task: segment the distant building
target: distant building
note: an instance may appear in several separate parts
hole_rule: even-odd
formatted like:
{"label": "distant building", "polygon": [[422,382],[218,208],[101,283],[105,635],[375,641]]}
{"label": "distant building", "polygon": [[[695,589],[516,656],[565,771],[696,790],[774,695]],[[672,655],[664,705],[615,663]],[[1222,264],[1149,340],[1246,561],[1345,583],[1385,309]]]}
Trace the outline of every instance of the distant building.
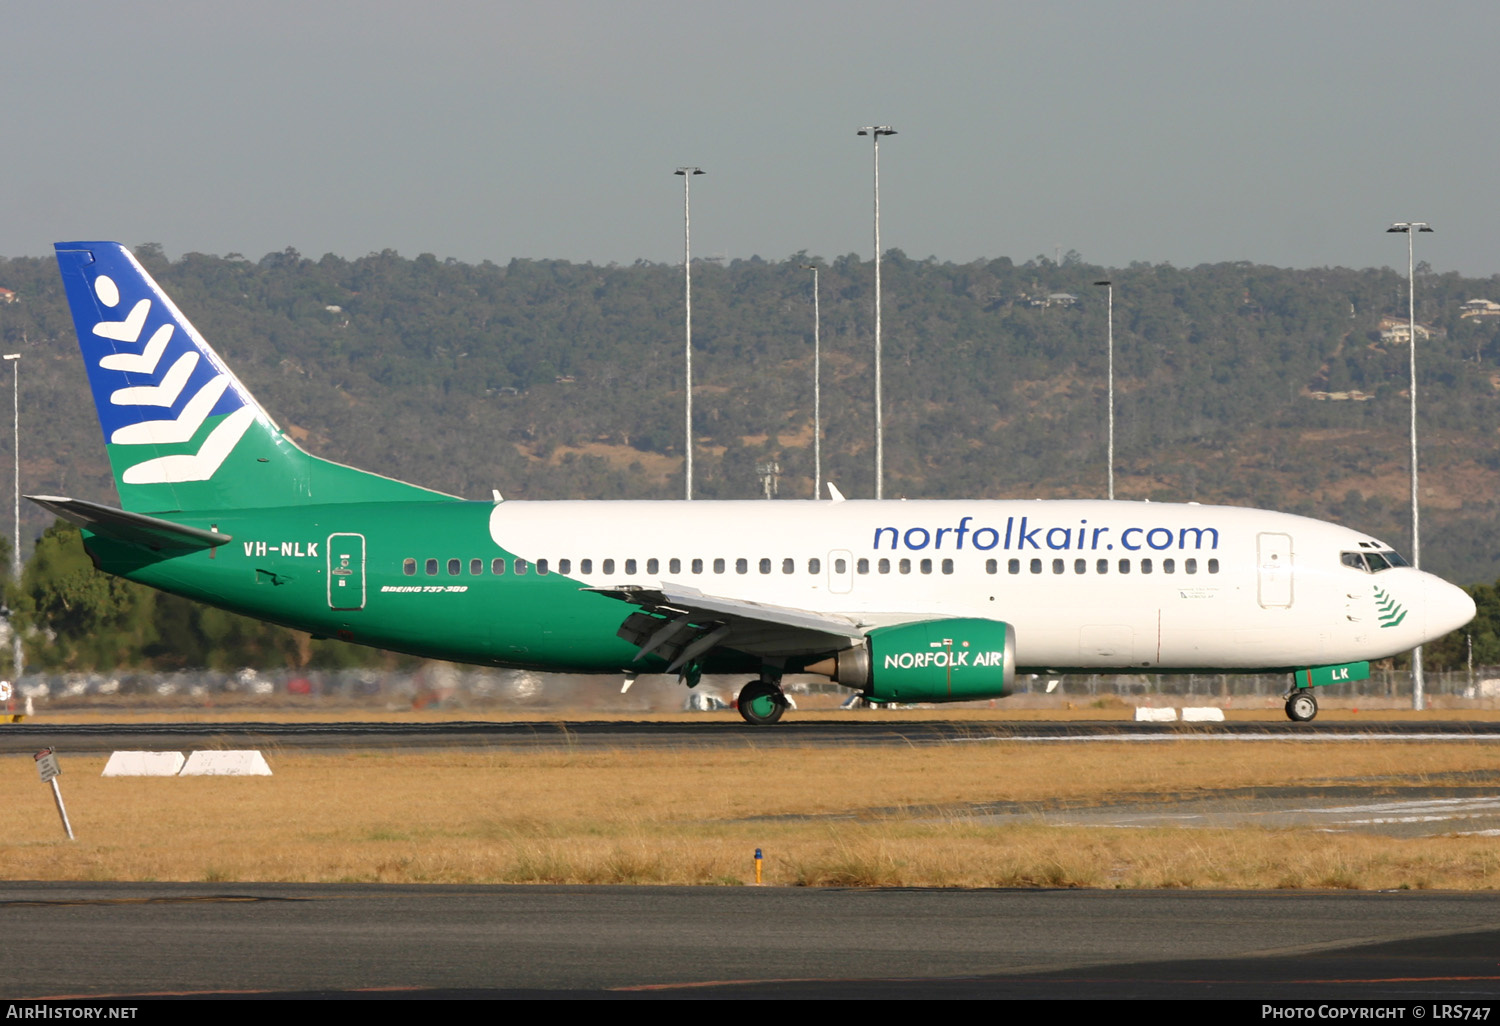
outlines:
{"label": "distant building", "polygon": [[6,288],[0,287],[0,303],[4,303],[8,304],[16,302],[18,297],[14,291]]}
{"label": "distant building", "polygon": [[[1411,325],[1408,319],[1386,316],[1379,321],[1379,338],[1382,343],[1403,344],[1410,342]],[[1418,323],[1414,326],[1419,341],[1426,341],[1442,333],[1428,326]]]}
{"label": "distant building", "polygon": [[1486,299],[1472,299],[1461,305],[1460,317],[1465,318],[1471,318],[1495,316],[1500,316],[1500,304]]}

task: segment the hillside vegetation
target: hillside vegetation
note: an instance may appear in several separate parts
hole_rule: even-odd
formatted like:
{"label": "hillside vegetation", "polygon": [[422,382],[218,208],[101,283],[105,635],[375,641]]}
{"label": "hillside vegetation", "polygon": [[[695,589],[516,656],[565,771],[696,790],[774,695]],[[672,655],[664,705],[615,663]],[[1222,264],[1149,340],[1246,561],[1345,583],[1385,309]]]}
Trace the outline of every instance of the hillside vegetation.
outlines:
{"label": "hillside vegetation", "polygon": [[[1094,497],[1105,493],[1105,295],[1092,281],[1114,280],[1118,497],[1258,505],[1350,524],[1409,551],[1406,341],[1381,338],[1382,317],[1406,318],[1406,278],[1390,269],[1283,269],[1240,263],[1183,268],[1143,263],[1110,270],[1069,258],[947,264],[891,251],[882,270],[887,497]],[[137,248],[143,263],[285,429],[315,454],[479,499],[498,487],[507,498],[674,498],[682,495],[683,353],[681,266],[599,266],[544,259],[473,265],[394,253],[308,259],[290,249],[258,260],[191,254],[170,263],[155,244]],[[776,460],[780,499],[812,495],[812,278],[805,252],[781,261],[706,262],[694,267],[695,493],[700,498],[752,498],[762,491],[756,463]],[[1500,482],[1500,317],[1461,317],[1461,304],[1475,298],[1500,299],[1500,278],[1468,279],[1420,269],[1416,317],[1434,336],[1419,338],[1424,567],[1467,585],[1500,577],[1496,490]],[[0,259],[0,282],[17,300],[0,306],[0,346],[21,354],[22,490],[115,501],[56,265],[51,259]],[[850,498],[873,495],[873,267],[853,255],[821,262],[824,473]],[[22,532],[26,552],[50,521],[30,507]],[[0,466],[11,461],[11,432],[1,431]]]}

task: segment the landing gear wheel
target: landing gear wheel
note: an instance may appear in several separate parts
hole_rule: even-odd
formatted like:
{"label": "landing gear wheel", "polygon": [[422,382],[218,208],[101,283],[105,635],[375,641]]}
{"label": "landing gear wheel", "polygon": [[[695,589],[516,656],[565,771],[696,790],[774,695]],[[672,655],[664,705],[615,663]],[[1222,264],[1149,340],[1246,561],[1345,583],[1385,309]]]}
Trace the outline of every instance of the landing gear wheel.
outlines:
{"label": "landing gear wheel", "polygon": [[1287,716],[1294,722],[1308,722],[1314,719],[1318,711],[1318,704],[1315,696],[1310,689],[1299,689],[1287,698],[1285,708]]}
{"label": "landing gear wheel", "polygon": [[787,703],[779,688],[764,681],[756,680],[748,683],[742,688],[736,701],[736,707],[746,722],[757,726],[774,724],[780,719],[787,707]]}

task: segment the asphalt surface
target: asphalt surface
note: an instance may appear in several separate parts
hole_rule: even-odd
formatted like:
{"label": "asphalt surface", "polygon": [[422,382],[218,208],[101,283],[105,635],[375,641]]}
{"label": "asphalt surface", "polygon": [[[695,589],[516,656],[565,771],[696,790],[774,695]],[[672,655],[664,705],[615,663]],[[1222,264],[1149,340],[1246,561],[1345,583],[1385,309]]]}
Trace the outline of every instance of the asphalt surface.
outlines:
{"label": "asphalt surface", "polygon": [[21,884],[0,890],[0,930],[9,940],[0,995],[6,998],[248,995],[423,997],[1058,997],[1442,999],[1488,1000],[1500,996],[1500,899],[1494,894],[840,889],[131,884]]}

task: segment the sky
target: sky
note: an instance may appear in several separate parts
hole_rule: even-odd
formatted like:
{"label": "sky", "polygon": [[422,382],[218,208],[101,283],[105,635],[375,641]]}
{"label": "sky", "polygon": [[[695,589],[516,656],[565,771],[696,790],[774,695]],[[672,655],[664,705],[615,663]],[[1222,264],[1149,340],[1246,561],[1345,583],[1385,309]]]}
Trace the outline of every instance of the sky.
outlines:
{"label": "sky", "polygon": [[1429,221],[1436,233],[1417,238],[1417,260],[1472,276],[1500,275],[1500,126],[1494,105],[1500,78],[1500,5],[1488,0],[1441,2],[1003,2],[863,0],[551,0],[296,2],[9,0],[0,41],[4,203],[0,256],[46,255],[59,239],[160,243],[172,258],[187,252],[358,256],[387,249],[472,262],[550,257],[592,263],[681,262],[684,164],[703,168],[691,189],[693,255],[735,258],[872,253],[872,144],[855,131],[872,123],[897,129],[879,148],[882,247],[951,262],[1078,253],[1091,264],[1170,263],[1180,267],[1239,260],[1285,267],[1406,267],[1405,237],[1384,233],[1393,220]]}

